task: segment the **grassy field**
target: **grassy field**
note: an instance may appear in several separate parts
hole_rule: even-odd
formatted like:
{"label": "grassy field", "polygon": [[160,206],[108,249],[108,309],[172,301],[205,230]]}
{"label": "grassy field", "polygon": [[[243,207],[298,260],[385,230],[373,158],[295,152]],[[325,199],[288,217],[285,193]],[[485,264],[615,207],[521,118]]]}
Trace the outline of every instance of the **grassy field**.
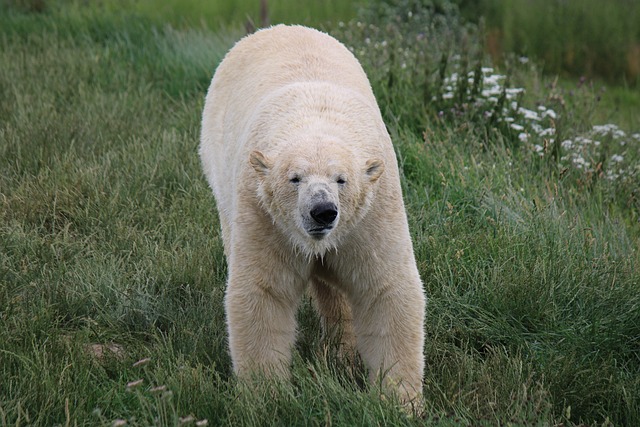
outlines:
{"label": "grassy field", "polygon": [[519,0],[454,0],[460,7],[463,14],[476,22],[481,15],[487,30],[486,46],[494,58],[500,58],[504,52],[515,52],[536,57],[548,72],[591,77],[598,76],[612,82],[623,82],[638,86],[640,78],[640,3],[632,0],[613,0],[606,2],[594,0],[568,1],[544,0],[535,1]]}
{"label": "grassy field", "polygon": [[[426,321],[425,415],[413,419],[363,381],[364,373],[344,364],[320,343],[320,325],[307,299],[299,313],[300,335],[290,381],[249,390],[236,383],[231,373],[222,305],[226,270],[213,199],[200,170],[197,148],[204,95],[216,64],[242,32],[242,25],[206,26],[188,19],[160,26],[175,10],[147,10],[144,1],[127,8],[127,2],[62,3],[41,13],[0,5],[0,425],[206,425],[313,425],[640,425],[640,130],[634,93],[617,87],[605,93],[588,82],[560,82],[542,75],[535,63],[516,58],[501,71],[488,68],[475,27],[461,23],[453,11],[408,11],[402,1],[387,9],[370,6],[355,20],[328,28],[355,51],[367,70],[396,145],[414,244],[429,303]],[[185,16],[197,16],[196,2],[188,2]]]}
{"label": "grassy field", "polygon": [[[108,0],[93,3],[93,13],[133,15],[160,26],[168,24],[183,28],[204,26],[216,28],[234,26],[242,26],[249,22],[259,25],[262,21],[260,0],[251,0],[215,1],[205,2],[197,0],[164,0],[160,2],[152,0]],[[308,0],[303,3],[295,0],[266,0],[267,10],[267,20],[276,23],[294,23],[315,26],[323,26],[339,20],[348,21],[356,16],[360,4],[369,0],[350,0],[346,1],[334,0]],[[86,6],[75,0],[4,0],[11,9],[23,12],[45,12],[51,14],[87,14]]]}

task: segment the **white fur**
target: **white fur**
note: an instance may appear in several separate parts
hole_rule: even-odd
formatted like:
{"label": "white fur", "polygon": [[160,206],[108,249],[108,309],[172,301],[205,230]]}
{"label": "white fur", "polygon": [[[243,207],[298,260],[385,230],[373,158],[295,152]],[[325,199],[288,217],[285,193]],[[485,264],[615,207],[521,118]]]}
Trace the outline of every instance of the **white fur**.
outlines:
{"label": "white fur", "polygon": [[[242,377],[258,369],[268,374],[286,374],[296,333],[295,314],[304,289],[309,288],[327,329],[345,321],[343,342],[348,345],[353,339],[375,382],[383,374],[383,386],[398,391],[405,402],[418,397],[422,389],[425,298],[416,265],[406,219],[394,150],[368,81],[359,63],[343,45],[324,33],[298,26],[275,26],[244,38],[229,52],[216,71],[204,106],[200,152],[204,171],[217,202],[229,271],[226,302],[230,349],[235,371]],[[336,204],[337,214],[332,228],[322,229],[322,239],[309,234],[315,223],[308,212],[319,201]]]}

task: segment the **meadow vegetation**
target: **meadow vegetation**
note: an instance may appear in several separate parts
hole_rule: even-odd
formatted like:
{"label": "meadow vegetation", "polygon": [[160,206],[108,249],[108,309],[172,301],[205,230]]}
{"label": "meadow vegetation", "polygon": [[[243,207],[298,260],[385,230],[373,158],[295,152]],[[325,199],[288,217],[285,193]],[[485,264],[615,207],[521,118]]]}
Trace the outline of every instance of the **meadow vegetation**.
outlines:
{"label": "meadow vegetation", "polygon": [[592,77],[599,76],[611,82],[625,81],[630,85],[637,85],[640,81],[640,3],[627,0],[615,0],[604,2],[595,0],[567,1],[548,0],[538,1],[516,0],[455,0],[465,17],[476,22],[482,22],[486,27],[486,46],[494,59],[499,59],[504,52],[512,52],[533,56],[550,72]]}
{"label": "meadow vegetation", "polygon": [[[425,415],[412,418],[366,383],[362,367],[345,364],[321,340],[319,322],[306,298],[298,314],[300,334],[290,382],[268,383],[250,391],[233,379],[226,343],[223,301],[226,270],[213,199],[200,170],[197,148],[204,95],[217,63],[244,31],[240,17],[216,23],[213,15],[228,14],[231,2],[210,2],[202,13],[197,2],[167,2],[168,9],[153,9],[151,1],[48,2],[35,9],[34,2],[13,0],[0,7],[0,425],[597,425],[640,425],[640,132],[635,91],[621,87],[604,92],[589,80],[559,80],[544,74],[536,61],[516,51],[495,66],[485,54],[482,28],[461,18],[458,7],[445,2],[417,7],[413,1],[370,2],[355,17],[342,9],[323,27],[349,46],[366,68],[395,144],[416,255],[428,298],[426,332]],[[618,114],[605,102],[610,91],[619,95]]]}

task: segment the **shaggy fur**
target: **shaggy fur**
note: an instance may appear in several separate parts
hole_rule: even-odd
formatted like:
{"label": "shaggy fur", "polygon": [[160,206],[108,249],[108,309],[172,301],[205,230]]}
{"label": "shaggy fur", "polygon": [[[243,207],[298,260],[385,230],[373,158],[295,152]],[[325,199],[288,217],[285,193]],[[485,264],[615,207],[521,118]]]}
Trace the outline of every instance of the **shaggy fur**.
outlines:
{"label": "shaggy fur", "polygon": [[394,150],[368,81],[358,61],[342,44],[326,34],[305,27],[281,25],[257,32],[238,42],[216,70],[204,106],[200,152],[204,171],[217,202],[229,272],[225,301],[231,354],[235,372],[243,377],[257,370],[274,375],[286,375],[296,334],[296,311],[304,291],[309,288],[327,331],[331,330],[344,321],[343,343],[355,346],[368,367],[372,382],[383,376],[383,386],[396,391],[405,402],[417,398],[422,390],[425,299],[410,240]]}

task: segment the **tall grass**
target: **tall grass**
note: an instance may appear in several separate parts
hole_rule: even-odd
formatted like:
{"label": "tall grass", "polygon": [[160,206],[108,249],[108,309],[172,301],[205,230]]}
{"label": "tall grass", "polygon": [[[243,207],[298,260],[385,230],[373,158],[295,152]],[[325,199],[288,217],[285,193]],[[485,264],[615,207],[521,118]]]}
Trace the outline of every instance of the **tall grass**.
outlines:
{"label": "tall grass", "polygon": [[[258,26],[260,22],[260,2],[255,0],[244,0],[203,2],[195,0],[179,1],[164,1],[160,6],[153,0],[136,1],[135,8],[146,16],[151,16],[163,22],[167,16],[173,16],[172,22],[184,21],[194,23],[204,22],[215,25],[243,24],[249,19]],[[313,0],[302,2],[290,0],[267,0],[269,23],[298,23],[316,26],[325,25],[331,20],[350,20],[356,15],[358,5],[358,1],[320,0]]]}
{"label": "tall grass", "polygon": [[[319,322],[306,299],[299,314],[300,335],[290,381],[247,387],[232,378],[222,304],[226,270],[213,199],[201,173],[196,151],[204,94],[216,64],[241,32],[213,32],[195,23],[178,29],[156,25],[162,18],[132,7],[116,11],[99,6],[61,3],[60,10],[33,14],[11,11],[0,16],[0,425],[201,425],[207,420],[209,425],[510,425],[595,424],[635,425],[640,423],[640,236],[637,184],[595,177],[588,181],[575,169],[563,173],[556,160],[526,150],[508,127],[489,126],[461,87],[449,101],[443,77],[488,65],[480,52],[476,30],[437,10],[397,22],[372,7],[368,24],[352,22],[333,29],[359,56],[370,75],[396,145],[415,250],[429,300],[426,323],[425,415],[421,418],[407,417],[392,398],[381,399],[375,387],[367,386],[361,366],[347,365],[321,342]],[[520,104],[532,107],[541,102],[556,109],[566,128],[589,130],[594,116],[585,104],[590,92],[560,108],[561,89],[552,87],[532,68],[525,65],[512,73],[513,83],[529,82]],[[630,143],[625,156],[633,165],[638,163]],[[407,10],[395,8],[390,15],[407,16]]]}
{"label": "tall grass", "polygon": [[572,1],[545,0],[539,1],[515,0],[492,0],[472,1],[458,0],[462,10],[469,19],[477,20],[480,15],[486,20],[488,49],[497,58],[505,52],[513,52],[537,58],[550,73],[566,72],[576,76],[599,76],[612,82],[637,84],[640,77],[640,5],[637,1],[621,0],[603,2],[594,0]]}
{"label": "tall grass", "polygon": [[[262,24],[262,19],[259,0],[219,0],[211,1],[187,0],[167,0],[159,2],[152,0],[110,0],[94,4],[92,8],[103,13],[112,14],[125,10],[127,15],[133,14],[161,25],[171,24],[180,27],[199,27],[203,26],[216,27],[242,26],[249,21],[258,26]],[[331,21],[343,20],[348,21],[356,15],[361,3],[368,1],[346,0],[309,0],[302,3],[294,0],[266,0],[268,23],[296,23],[317,26],[327,25]],[[36,12],[61,13],[65,14],[73,10],[86,9],[81,1],[73,0],[7,0],[6,9]]]}

